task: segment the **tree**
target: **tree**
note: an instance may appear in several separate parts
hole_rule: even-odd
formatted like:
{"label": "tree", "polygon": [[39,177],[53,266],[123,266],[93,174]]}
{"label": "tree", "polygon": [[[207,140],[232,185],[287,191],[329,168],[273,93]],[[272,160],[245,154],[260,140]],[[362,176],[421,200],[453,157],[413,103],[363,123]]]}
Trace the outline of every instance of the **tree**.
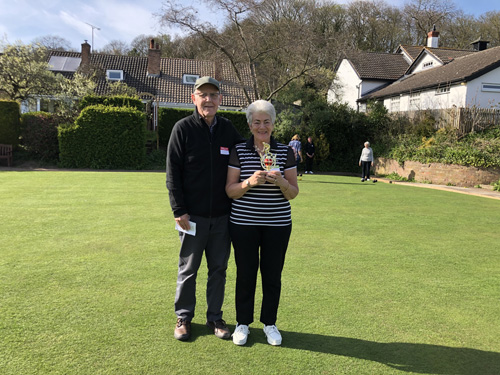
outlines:
{"label": "tree", "polygon": [[47,61],[47,49],[40,45],[29,45],[17,44],[6,46],[3,54],[0,55],[0,91],[3,91],[5,96],[12,100],[21,101],[32,95],[52,94],[57,86],[56,81],[56,77],[49,69],[49,65]]}
{"label": "tree", "polygon": [[30,43],[36,45],[40,45],[46,48],[51,50],[66,51],[71,51],[71,43],[65,38],[54,35],[46,35],[36,38]]}
{"label": "tree", "polygon": [[412,0],[403,7],[404,20],[406,24],[407,30],[406,30],[410,43],[416,45],[426,45],[426,40],[428,32],[432,30],[434,26],[440,24],[455,14],[456,10],[454,3],[450,0]]}
{"label": "tree", "polygon": [[123,56],[128,54],[131,50],[130,46],[125,42],[118,40],[112,40],[112,41],[106,44],[98,53],[114,55],[121,55]]}
{"label": "tree", "polygon": [[480,36],[485,39],[489,41],[491,47],[496,46],[500,46],[500,11],[492,11],[484,14],[480,17]]}
{"label": "tree", "polygon": [[[208,0],[212,7],[225,12],[227,21],[224,29],[220,34],[214,24],[203,22],[196,16],[196,9],[179,5],[173,0],[165,1],[161,14],[157,14],[162,25],[174,25],[189,30],[193,34],[198,36],[214,49],[214,59],[226,58],[244,90],[245,97],[250,104],[253,98],[260,98],[265,94],[268,100],[294,80],[321,65],[314,44],[310,43],[311,32],[307,26],[308,18],[317,1],[309,0]],[[252,91],[246,91],[242,69],[243,65],[250,67]]]}

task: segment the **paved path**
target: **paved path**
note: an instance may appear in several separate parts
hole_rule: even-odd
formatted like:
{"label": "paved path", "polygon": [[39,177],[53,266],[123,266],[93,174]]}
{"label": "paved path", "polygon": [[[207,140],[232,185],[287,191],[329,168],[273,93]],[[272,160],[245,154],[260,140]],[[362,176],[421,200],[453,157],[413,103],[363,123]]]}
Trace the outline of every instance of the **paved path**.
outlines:
{"label": "paved path", "polygon": [[375,177],[380,182],[395,184],[410,186],[423,188],[427,188],[454,192],[464,194],[471,195],[500,200],[500,191],[494,191],[491,186],[487,186],[480,188],[473,188],[452,186],[429,184],[424,183],[408,182],[396,181],[388,179]]}

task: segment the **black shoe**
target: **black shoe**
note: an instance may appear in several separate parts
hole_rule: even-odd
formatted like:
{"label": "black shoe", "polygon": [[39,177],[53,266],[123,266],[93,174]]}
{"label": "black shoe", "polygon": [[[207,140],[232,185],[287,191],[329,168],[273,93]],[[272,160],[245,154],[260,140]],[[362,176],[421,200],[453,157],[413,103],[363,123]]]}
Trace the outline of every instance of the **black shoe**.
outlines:
{"label": "black shoe", "polygon": [[224,320],[220,319],[216,321],[208,321],[206,322],[206,326],[210,328],[214,333],[216,337],[223,339],[227,339],[231,337],[231,333]]}

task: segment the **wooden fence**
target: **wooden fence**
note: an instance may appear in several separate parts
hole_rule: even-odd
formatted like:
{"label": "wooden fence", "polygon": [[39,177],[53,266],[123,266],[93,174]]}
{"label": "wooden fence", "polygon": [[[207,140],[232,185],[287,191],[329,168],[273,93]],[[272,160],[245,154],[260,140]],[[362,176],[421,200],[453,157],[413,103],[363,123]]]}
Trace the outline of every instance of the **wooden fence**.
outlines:
{"label": "wooden fence", "polygon": [[500,124],[500,109],[484,109],[472,107],[467,108],[457,108],[443,109],[427,110],[403,112],[398,112],[398,115],[404,115],[413,120],[425,115],[428,114],[432,115],[436,119],[436,128],[451,127],[458,130],[460,134],[464,135],[471,132],[483,130],[495,125]]}

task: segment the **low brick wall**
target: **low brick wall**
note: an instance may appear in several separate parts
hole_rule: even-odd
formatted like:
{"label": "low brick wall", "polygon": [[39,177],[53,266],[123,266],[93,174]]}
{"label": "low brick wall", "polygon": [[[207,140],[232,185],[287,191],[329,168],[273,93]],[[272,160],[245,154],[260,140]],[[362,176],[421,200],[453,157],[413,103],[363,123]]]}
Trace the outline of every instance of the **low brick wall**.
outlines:
{"label": "low brick wall", "polygon": [[470,187],[478,185],[487,185],[500,180],[500,168],[494,168],[482,169],[474,167],[469,167],[436,163],[423,164],[418,162],[406,161],[402,166],[396,160],[381,158],[377,158],[374,164],[374,170],[376,175],[387,175],[395,172],[399,175],[408,179],[412,179],[418,182],[424,182],[442,185],[446,185],[451,184],[455,186]]}

